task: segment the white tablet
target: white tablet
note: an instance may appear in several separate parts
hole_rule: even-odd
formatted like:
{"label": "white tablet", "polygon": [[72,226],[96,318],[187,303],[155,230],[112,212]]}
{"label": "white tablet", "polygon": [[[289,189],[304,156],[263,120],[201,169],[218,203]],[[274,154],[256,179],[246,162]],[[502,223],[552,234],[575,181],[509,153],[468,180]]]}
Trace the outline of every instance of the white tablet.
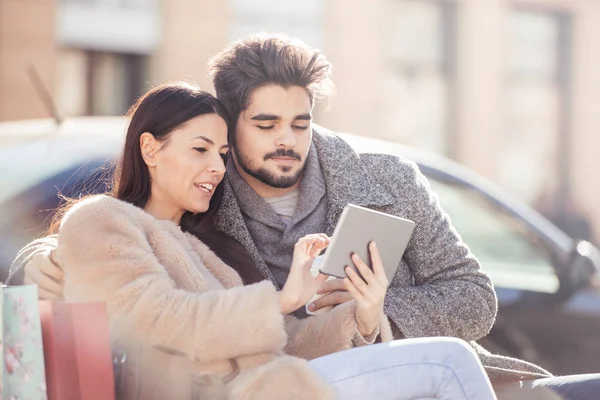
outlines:
{"label": "white tablet", "polygon": [[371,267],[370,253],[367,246],[371,241],[375,241],[381,257],[388,281],[391,282],[401,261],[415,226],[413,221],[350,204],[344,209],[334,231],[331,242],[324,255],[319,269],[324,274],[341,278],[346,277],[345,267],[350,266],[356,271],[354,264],[351,259],[351,255],[355,253]]}

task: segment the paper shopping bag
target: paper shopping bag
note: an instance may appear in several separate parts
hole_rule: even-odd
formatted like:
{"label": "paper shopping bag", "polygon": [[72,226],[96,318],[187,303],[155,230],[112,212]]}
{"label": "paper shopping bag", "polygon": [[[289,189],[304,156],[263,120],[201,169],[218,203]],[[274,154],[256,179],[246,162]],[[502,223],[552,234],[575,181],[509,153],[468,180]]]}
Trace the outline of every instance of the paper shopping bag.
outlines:
{"label": "paper shopping bag", "polygon": [[46,371],[49,400],[114,400],[115,386],[109,334],[109,320],[105,305],[101,303],[71,303],[55,301],[40,301],[40,308],[46,367]]}
{"label": "paper shopping bag", "polygon": [[3,314],[2,323],[2,351],[3,355],[2,376],[2,400],[40,400],[47,399],[44,361],[38,301],[37,286],[31,285],[26,286],[2,287],[2,310]]}

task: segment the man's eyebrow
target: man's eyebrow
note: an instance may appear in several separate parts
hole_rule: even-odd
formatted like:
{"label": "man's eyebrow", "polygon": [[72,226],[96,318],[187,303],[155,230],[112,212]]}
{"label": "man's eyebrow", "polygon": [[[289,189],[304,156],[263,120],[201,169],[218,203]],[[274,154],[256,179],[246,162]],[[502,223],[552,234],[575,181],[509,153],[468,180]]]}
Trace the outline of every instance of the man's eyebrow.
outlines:
{"label": "man's eyebrow", "polygon": [[282,118],[281,117],[271,114],[260,113],[251,118],[251,120],[260,121],[268,121],[279,120]]}
{"label": "man's eyebrow", "polygon": [[302,114],[295,117],[295,120],[306,120],[311,121],[312,119],[312,115],[309,113],[305,113],[307,114]]}
{"label": "man's eyebrow", "polygon": [[[273,114],[260,113],[251,118],[251,120],[258,121],[277,121],[281,120],[281,117]],[[306,114],[301,114],[296,116],[293,120],[308,120],[308,121],[312,120],[312,115],[309,113],[304,113]]]}

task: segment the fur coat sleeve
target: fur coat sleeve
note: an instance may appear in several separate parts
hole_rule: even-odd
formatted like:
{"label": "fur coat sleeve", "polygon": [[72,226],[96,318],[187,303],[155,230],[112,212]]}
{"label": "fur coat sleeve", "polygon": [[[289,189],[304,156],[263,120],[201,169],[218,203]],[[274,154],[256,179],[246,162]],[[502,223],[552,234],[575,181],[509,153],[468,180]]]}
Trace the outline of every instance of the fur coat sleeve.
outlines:
{"label": "fur coat sleeve", "polygon": [[148,238],[146,230],[132,213],[139,211],[145,218],[148,215],[139,210],[123,209],[114,205],[118,200],[102,196],[80,202],[68,213],[62,223],[57,252],[57,260],[64,269],[66,277],[65,296],[68,301],[106,301],[113,326],[135,334],[136,338],[151,345],[168,347],[186,354],[194,361],[207,362],[265,352],[279,352],[283,347],[287,337],[274,286],[269,281],[242,287],[196,293],[178,288],[165,269],[156,258]]}
{"label": "fur coat sleeve", "polygon": [[[356,303],[352,301],[338,306],[331,311],[303,319],[298,319],[292,315],[285,316],[285,328],[288,338],[284,353],[309,360],[315,358],[347,349],[373,343],[378,336],[381,341],[389,341],[393,340],[390,324],[386,316],[382,316],[380,324],[373,335],[367,338],[362,337],[358,331],[356,320]],[[194,250],[202,256],[202,261],[214,274],[230,268],[201,242],[196,239],[193,243]],[[217,277],[226,288],[239,283],[239,281],[235,282],[223,275]]]}

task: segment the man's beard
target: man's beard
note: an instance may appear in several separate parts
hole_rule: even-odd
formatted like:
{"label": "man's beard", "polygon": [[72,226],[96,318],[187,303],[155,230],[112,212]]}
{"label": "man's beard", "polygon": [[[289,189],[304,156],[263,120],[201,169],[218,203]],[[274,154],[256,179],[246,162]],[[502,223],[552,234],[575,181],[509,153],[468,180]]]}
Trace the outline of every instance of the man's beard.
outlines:
{"label": "man's beard", "polygon": [[[244,172],[264,183],[272,187],[282,189],[289,188],[295,185],[303,174],[304,166],[297,171],[294,175],[288,176],[277,176],[265,168],[256,168],[251,165],[251,161],[234,146],[232,150],[235,154],[237,162]],[[291,150],[278,149],[277,151],[268,154],[263,157],[265,161],[274,157],[292,157],[300,161],[302,160],[301,156]],[[292,167],[281,167],[280,169],[285,173],[290,171]]]}

